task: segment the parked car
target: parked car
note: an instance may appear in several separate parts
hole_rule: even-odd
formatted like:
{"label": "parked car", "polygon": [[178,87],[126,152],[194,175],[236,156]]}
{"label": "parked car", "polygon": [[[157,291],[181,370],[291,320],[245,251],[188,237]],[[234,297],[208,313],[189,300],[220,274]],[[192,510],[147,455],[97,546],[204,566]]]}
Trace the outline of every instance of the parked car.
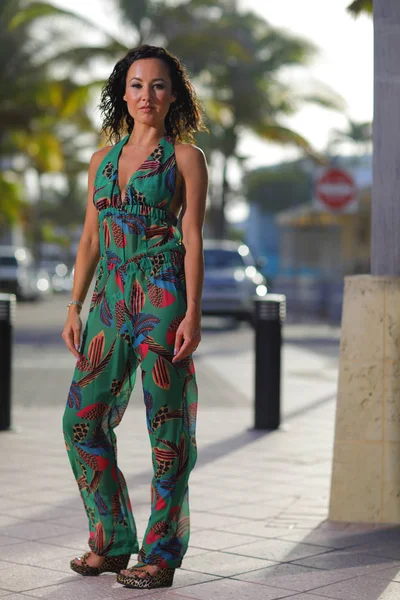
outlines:
{"label": "parked car", "polygon": [[266,280],[257,267],[255,261],[246,245],[229,241],[223,241],[205,240],[204,245],[205,274],[202,303],[202,311],[204,315],[214,315],[234,317],[240,320],[250,320],[253,313],[253,296],[264,296],[267,292]]}
{"label": "parked car", "polygon": [[72,288],[71,278],[69,270],[66,264],[59,260],[43,259],[40,263],[40,267],[46,271],[47,271],[50,277],[50,281],[51,287],[54,292],[70,292]]}
{"label": "parked car", "polygon": [[31,300],[37,299],[50,292],[50,279],[48,274],[44,269],[35,269],[33,258],[31,253],[27,248],[10,246],[0,246],[0,292],[15,293],[18,299]]}

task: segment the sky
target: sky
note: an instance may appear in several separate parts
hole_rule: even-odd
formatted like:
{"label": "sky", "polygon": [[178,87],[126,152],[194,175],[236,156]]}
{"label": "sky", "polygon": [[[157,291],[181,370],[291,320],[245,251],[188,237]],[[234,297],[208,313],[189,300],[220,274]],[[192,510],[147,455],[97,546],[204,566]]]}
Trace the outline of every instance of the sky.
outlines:
{"label": "sky", "polygon": [[[308,39],[319,49],[318,54],[307,70],[307,78],[325,84],[342,97],[345,102],[345,113],[352,119],[358,121],[371,121],[373,113],[373,35],[372,18],[365,16],[355,18],[347,13],[346,8],[351,1],[345,0],[241,0],[242,5],[252,9],[262,16],[273,25]],[[291,127],[303,135],[319,150],[324,150],[329,138],[329,132],[332,128],[341,129],[346,127],[346,119],[344,115],[309,105],[303,109],[288,121]],[[266,154],[272,161],[275,153],[280,154],[282,150],[275,148],[268,148]],[[261,150],[265,146],[254,140],[254,148]]]}
{"label": "sky", "polygon": [[[239,6],[248,10],[253,10],[262,16],[272,25],[283,29],[292,34],[303,37],[314,44],[318,50],[316,57],[301,74],[286,74],[301,87],[304,82],[328,86],[345,101],[345,114],[357,121],[372,121],[373,103],[373,38],[372,21],[367,15],[355,19],[345,11],[351,0],[239,0]],[[323,150],[326,146],[332,129],[342,129],[346,127],[346,115],[310,105],[301,109],[297,114],[286,121],[285,125],[289,126],[307,138],[316,149]],[[245,167],[251,168],[292,158],[296,155],[295,149],[285,148],[263,142],[251,135],[245,135],[238,151],[249,158]],[[109,5],[103,0],[52,0],[53,3],[84,15],[113,32],[120,32],[122,25],[117,22]]]}

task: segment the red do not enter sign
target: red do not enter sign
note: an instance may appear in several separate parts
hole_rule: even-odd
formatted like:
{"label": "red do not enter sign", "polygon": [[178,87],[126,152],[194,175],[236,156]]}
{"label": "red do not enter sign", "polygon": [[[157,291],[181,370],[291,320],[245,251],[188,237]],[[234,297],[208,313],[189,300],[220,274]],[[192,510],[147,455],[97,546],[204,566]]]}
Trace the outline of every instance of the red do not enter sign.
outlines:
{"label": "red do not enter sign", "polygon": [[344,209],[356,199],[357,195],[357,188],[353,177],[345,170],[337,168],[329,168],[315,181],[315,196],[318,201],[327,207],[333,209]]}

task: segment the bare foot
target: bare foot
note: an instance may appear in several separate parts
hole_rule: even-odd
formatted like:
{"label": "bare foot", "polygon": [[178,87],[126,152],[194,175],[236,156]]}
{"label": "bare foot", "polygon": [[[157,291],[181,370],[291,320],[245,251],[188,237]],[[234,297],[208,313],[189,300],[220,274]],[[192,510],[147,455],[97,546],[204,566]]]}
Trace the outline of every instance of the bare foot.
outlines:
{"label": "bare foot", "polygon": [[[86,564],[91,567],[100,567],[103,563],[105,559],[105,557],[97,555],[93,552],[92,551],[86,560]],[[76,557],[74,561],[77,565],[81,565],[81,559]]]}
{"label": "bare foot", "polygon": [[129,576],[132,575],[132,571],[133,569],[135,574],[139,577],[146,577],[146,573],[149,573],[151,575],[155,575],[160,568],[161,567],[159,567],[155,565],[136,565],[130,569],[121,571],[121,574]]}

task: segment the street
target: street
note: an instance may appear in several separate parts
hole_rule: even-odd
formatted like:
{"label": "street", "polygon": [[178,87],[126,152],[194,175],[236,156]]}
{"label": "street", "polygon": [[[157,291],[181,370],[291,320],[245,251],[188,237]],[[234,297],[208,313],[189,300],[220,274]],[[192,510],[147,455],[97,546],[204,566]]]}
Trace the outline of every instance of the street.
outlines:
{"label": "street", "polygon": [[[67,296],[55,295],[41,302],[18,304],[15,332],[14,373],[13,384],[15,406],[42,406],[48,403],[63,408],[74,368],[74,358],[67,350],[61,337],[66,314]],[[200,405],[219,407],[251,407],[254,395],[254,357],[253,352],[254,330],[245,323],[238,325],[229,320],[208,317],[203,319],[202,341],[195,356],[195,362],[200,393]],[[337,363],[339,348],[339,330],[328,325],[286,324],[283,329],[285,342],[283,349],[283,413],[288,416],[317,402],[333,397],[337,383]],[[140,382],[137,382],[130,404],[138,405],[141,401]],[[319,390],[318,398],[312,397],[316,382]],[[84,310],[82,314],[83,322],[88,312]]]}

